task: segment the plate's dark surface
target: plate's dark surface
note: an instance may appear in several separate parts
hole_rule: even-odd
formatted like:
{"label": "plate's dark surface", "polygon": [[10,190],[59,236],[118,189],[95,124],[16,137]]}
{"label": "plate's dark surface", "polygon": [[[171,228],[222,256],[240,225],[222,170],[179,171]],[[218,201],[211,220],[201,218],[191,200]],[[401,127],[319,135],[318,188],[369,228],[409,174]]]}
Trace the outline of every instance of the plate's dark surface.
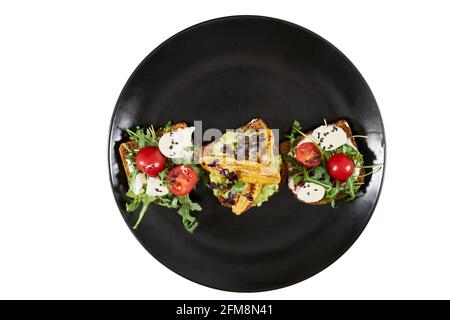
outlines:
{"label": "plate's dark surface", "polygon": [[[367,164],[384,162],[385,152],[384,132],[381,117],[375,100],[367,84],[354,66],[333,46],[308,30],[287,22],[266,17],[238,16],[218,19],[200,24],[183,31],[168,40],[151,53],[131,76],[120,96],[112,118],[109,146],[109,163],[113,192],[122,215],[130,227],[138,215],[125,212],[127,184],[118,153],[119,142],[126,140],[126,129],[152,124],[158,126],[170,121],[185,121],[192,125],[194,120],[203,120],[203,128],[235,128],[256,117],[263,118],[271,128],[279,128],[282,134],[288,131],[293,120],[298,119],[306,131],[321,124],[325,117],[329,122],[342,118],[348,120],[355,134],[369,135],[367,140],[360,139],[359,144]],[[342,255],[360,235],[372,215],[380,192],[383,172],[367,178],[360,198],[352,202],[339,202],[335,210],[329,206],[309,206],[296,201],[285,184],[279,192],[260,208],[254,208],[239,217],[233,215],[230,209],[222,207],[210,191],[202,187],[195,191],[193,198],[201,203],[204,210],[197,215],[200,225],[193,235],[186,233],[175,210],[152,206],[137,231],[133,231],[139,241],[155,257],[165,265],[182,276],[207,286],[234,291],[258,291],[278,288],[301,281],[324,269]]]}

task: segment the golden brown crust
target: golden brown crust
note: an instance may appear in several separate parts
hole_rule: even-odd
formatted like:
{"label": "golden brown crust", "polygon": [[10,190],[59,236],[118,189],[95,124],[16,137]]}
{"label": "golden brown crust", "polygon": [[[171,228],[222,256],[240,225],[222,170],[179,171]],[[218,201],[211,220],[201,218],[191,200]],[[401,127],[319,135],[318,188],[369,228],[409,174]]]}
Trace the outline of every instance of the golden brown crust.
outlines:
{"label": "golden brown crust", "polygon": [[[342,119],[332,123],[342,129],[343,129],[347,136],[356,148],[358,150],[358,146],[354,138],[350,127],[347,121]],[[283,155],[288,155],[290,148],[290,140],[285,140],[280,143],[280,153]],[[317,202],[311,203],[307,203],[313,205],[323,205],[331,203],[331,199],[324,199]],[[365,181],[363,176],[365,172],[364,168],[361,168],[359,178],[358,176],[357,182],[362,183]],[[347,198],[347,195],[341,192],[336,196],[336,200],[341,200]],[[311,134],[313,130],[311,130],[305,134],[307,135]],[[300,142],[306,138],[302,136]],[[304,202],[299,199],[296,197],[297,201]]]}
{"label": "golden brown crust", "polygon": [[136,148],[137,147],[137,143],[134,141],[126,141],[128,142],[121,143],[119,147],[119,152],[121,159],[123,167],[127,177],[131,176],[130,175],[129,167],[128,166],[126,160],[126,156],[130,150],[132,150]]}
{"label": "golden brown crust", "polygon": [[[129,151],[137,148],[137,142],[133,141],[128,141],[121,143],[119,147],[119,152],[123,167],[127,177],[129,177],[130,173],[129,168],[126,161],[126,156],[129,152]],[[186,128],[187,124],[183,122],[179,122],[179,123],[174,124],[170,127],[169,131],[171,132],[176,130],[180,128]],[[159,137],[163,135],[163,128],[159,128],[156,132],[156,135]]]}
{"label": "golden brown crust", "polygon": [[[188,126],[185,122],[180,122],[175,124],[174,124],[170,127],[169,131],[172,132],[177,130],[177,129],[189,127]],[[156,132],[156,134],[159,138],[160,137],[164,134],[163,128],[159,128]]]}

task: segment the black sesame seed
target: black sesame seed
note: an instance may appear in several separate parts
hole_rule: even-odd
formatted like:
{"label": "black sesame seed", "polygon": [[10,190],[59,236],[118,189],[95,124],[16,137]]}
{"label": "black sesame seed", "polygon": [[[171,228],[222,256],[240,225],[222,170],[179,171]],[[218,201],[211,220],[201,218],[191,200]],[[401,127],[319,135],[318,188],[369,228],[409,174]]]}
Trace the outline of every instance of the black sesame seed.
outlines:
{"label": "black sesame seed", "polygon": [[228,176],[228,179],[234,181],[232,180],[237,180],[238,178],[236,173],[234,172],[230,172]]}
{"label": "black sesame seed", "polygon": [[208,164],[209,167],[216,167],[218,165],[217,160],[212,161],[214,162]]}

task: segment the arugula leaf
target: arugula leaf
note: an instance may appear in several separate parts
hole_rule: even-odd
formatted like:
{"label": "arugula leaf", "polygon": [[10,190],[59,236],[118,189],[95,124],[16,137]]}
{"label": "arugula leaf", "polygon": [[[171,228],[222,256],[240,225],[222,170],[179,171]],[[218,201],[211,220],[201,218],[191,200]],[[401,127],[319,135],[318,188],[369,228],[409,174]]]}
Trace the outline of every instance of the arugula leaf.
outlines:
{"label": "arugula leaf", "polygon": [[133,199],[136,199],[138,196],[135,194],[134,193],[131,189],[131,188],[127,191],[126,196]]}
{"label": "arugula leaf", "polygon": [[294,120],[291,126],[291,130],[290,134],[285,137],[289,138],[291,141],[291,139],[295,139],[300,133],[301,135],[301,129],[302,129],[300,124],[299,121],[295,120]]}
{"label": "arugula leaf", "polygon": [[351,146],[346,144],[343,145],[335,150],[334,149],[334,154],[340,153],[344,153],[347,157],[351,158],[354,162],[360,165],[364,164],[363,163],[363,157],[361,153]]}
{"label": "arugula leaf", "polygon": [[317,179],[320,180],[320,179],[328,177],[329,180],[329,176],[325,168],[321,166],[319,166],[314,169],[314,173],[313,178],[317,180]]}
{"label": "arugula leaf", "polygon": [[326,192],[326,197],[329,199],[335,200],[335,198],[341,190],[340,182],[336,180],[334,185],[331,189]]}
{"label": "arugula leaf", "polygon": [[179,207],[178,202],[178,200],[170,194],[166,195],[167,196],[157,198],[157,199],[155,202],[155,204],[169,208],[177,208]]}
{"label": "arugula leaf", "polygon": [[158,173],[158,176],[162,182],[165,187],[169,188],[170,186],[170,184],[168,180],[168,173],[171,168],[170,167],[166,167],[164,170]]}
{"label": "arugula leaf", "polygon": [[142,207],[138,217],[138,219],[136,223],[133,227],[133,229],[137,229],[137,228],[142,220],[142,219],[147,211],[149,204],[156,200],[156,197],[148,196],[148,195],[144,193],[145,194],[139,195],[140,200],[142,203]]}
{"label": "arugula leaf", "polygon": [[201,211],[202,209],[202,207],[197,203],[191,202],[190,205],[190,210],[193,211]]}
{"label": "arugula leaf", "polygon": [[158,138],[154,129],[153,126],[151,126],[145,130],[144,128],[139,128],[134,132],[131,130],[126,130],[130,137],[130,140],[135,141],[138,143],[138,148],[141,149],[145,147],[152,146],[158,146]]}
{"label": "arugula leaf", "polygon": [[293,177],[293,181],[294,185],[296,185],[301,181],[302,181],[304,177],[299,173],[296,173]]}
{"label": "arugula leaf", "polygon": [[190,215],[190,211],[201,211],[202,209],[200,205],[196,203],[194,203],[190,200],[189,195],[187,195],[182,197],[178,197],[178,201],[181,203],[181,207],[177,210],[178,214],[182,217],[182,222],[186,230],[191,233],[197,228],[198,224],[195,217],[194,217]]}
{"label": "arugula leaf", "polygon": [[300,124],[299,121],[295,120],[294,120],[291,126],[291,130],[289,134],[285,136],[289,139],[290,143],[290,149],[289,153],[292,153],[293,149],[293,147],[298,143],[296,143],[298,138],[302,135],[301,129],[302,129]]}
{"label": "arugula leaf", "polygon": [[169,121],[163,126],[162,130],[164,134],[169,132],[172,126],[172,122],[170,121]]}
{"label": "arugula leaf", "polygon": [[140,203],[140,199],[138,198],[134,198],[131,202],[126,204],[126,209],[128,212],[132,212],[136,210]]}
{"label": "arugula leaf", "polygon": [[349,196],[349,201],[355,199],[356,195],[355,192],[354,183],[354,179],[355,178],[351,177],[347,179],[345,186],[345,190],[346,192]]}

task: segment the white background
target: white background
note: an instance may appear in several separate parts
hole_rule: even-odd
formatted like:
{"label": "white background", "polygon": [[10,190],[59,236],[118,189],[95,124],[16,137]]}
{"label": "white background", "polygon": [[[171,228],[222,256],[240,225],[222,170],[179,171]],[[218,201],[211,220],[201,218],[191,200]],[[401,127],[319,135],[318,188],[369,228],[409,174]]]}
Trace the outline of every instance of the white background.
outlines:
{"label": "white background", "polygon": [[[403,298],[450,298],[450,211],[447,204],[450,194],[448,187],[449,135],[450,11],[445,1],[375,1],[283,1],[111,1],[2,1],[0,5],[0,127],[2,142],[0,161],[0,298],[63,298],[228,299]],[[124,224],[113,199],[108,180],[106,150],[109,120],[119,93],[134,68],[153,48],[178,31],[204,20],[235,14],[268,15],[297,23],[321,35],[338,47],[356,65],[371,87],[381,109],[387,133],[388,157],[385,184],[379,204],[365,232],[347,253],[329,268],[305,282],[280,290],[254,294],[241,294],[218,291],[195,284],[167,270],[141,247]]]}

